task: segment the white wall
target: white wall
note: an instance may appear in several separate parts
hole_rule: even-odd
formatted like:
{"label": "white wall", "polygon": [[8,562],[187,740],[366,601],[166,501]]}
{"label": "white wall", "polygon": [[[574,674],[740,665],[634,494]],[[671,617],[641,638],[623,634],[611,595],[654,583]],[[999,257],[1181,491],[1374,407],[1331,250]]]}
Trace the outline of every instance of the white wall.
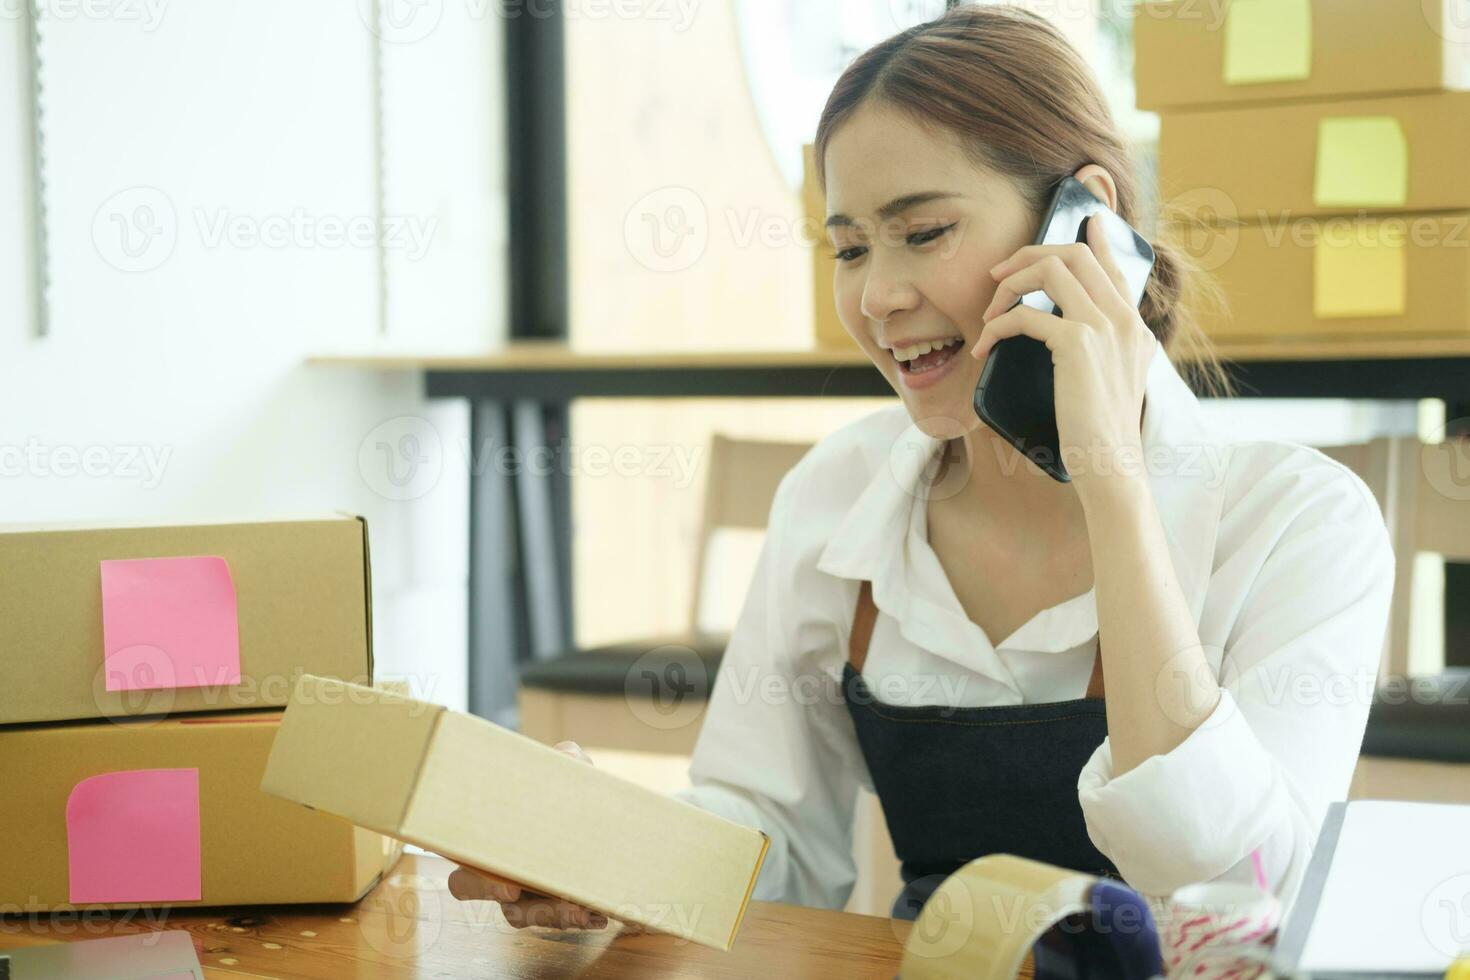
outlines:
{"label": "white wall", "polygon": [[0,521],[239,518],[343,508],[366,515],[371,532],[379,673],[411,675],[421,691],[451,706],[464,703],[465,473],[447,465],[431,492],[398,501],[373,444],[397,416],[422,416],[447,448],[463,438],[467,414],[460,405],[425,404],[417,375],[306,366],[307,354],[397,346],[482,348],[503,336],[503,257],[499,23],[443,23],[385,52],[387,181],[388,335],[379,336],[381,303],[375,215],[372,37],[359,4],[244,4],[146,2],[55,5],[43,24],[44,134],[51,279],[49,336],[38,337],[31,295],[32,242],[25,22],[11,2],[0,25],[0,213],[16,216],[0,225]]}

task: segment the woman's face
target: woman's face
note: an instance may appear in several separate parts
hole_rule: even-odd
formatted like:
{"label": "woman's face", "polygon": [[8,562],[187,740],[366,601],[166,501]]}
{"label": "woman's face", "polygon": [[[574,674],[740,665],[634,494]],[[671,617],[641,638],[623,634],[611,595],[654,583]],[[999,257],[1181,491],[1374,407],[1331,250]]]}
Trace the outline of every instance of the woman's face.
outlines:
{"label": "woman's face", "polygon": [[825,159],[829,222],[826,231],[837,255],[834,287],[836,308],[842,323],[902,398],[913,420],[929,435],[949,439],[980,425],[971,401],[984,363],[967,355],[983,328],[981,317],[997,287],[988,270],[1033,240],[1039,215],[1032,214],[1010,181],[976,167],[954,143],[915,124],[903,114],[873,103],[860,107],[832,134]]}

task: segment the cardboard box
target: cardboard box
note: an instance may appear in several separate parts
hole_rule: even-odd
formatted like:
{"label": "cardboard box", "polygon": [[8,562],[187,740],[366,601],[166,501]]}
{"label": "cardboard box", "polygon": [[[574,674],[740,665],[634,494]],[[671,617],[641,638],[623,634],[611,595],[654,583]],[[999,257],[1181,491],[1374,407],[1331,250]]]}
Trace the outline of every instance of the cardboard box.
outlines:
{"label": "cardboard box", "polygon": [[[372,673],[370,565],[366,524],[361,518],[341,514],[322,518],[253,523],[117,527],[0,525],[0,720],[0,724],[208,711],[285,705],[296,678],[303,672],[370,681]],[[160,663],[133,663],[150,669],[143,682],[160,685],[128,690],[108,690],[104,644],[103,561],[206,556],[224,558],[233,587],[238,625],[239,683],[229,684],[207,671],[190,673],[185,658],[154,649]]]}
{"label": "cardboard box", "polygon": [[834,306],[833,283],[837,263],[825,228],[826,214],[825,200],[816,178],[813,143],[803,146],[804,166],[802,197],[804,219],[814,241],[810,250],[812,263],[814,343],[820,349],[857,349],[857,345],[842,324]]}
{"label": "cardboard box", "polygon": [[631,783],[492,723],[390,692],[309,676],[302,679],[288,707],[262,783],[262,790],[327,812],[598,911],[725,951],[732,946],[769,842],[764,833]]}
{"label": "cardboard box", "polygon": [[1470,211],[1440,213],[1306,218],[1215,227],[1196,225],[1177,236],[1223,286],[1229,308],[1222,312],[1205,311],[1202,325],[1213,338],[1250,339],[1339,336],[1445,337],[1470,335]]}
{"label": "cardboard box", "polygon": [[1460,0],[1156,0],[1139,4],[1133,14],[1137,107],[1157,111],[1263,101],[1318,100],[1470,88],[1470,17]]}
{"label": "cardboard box", "polygon": [[[176,718],[15,726],[0,731],[0,838],[7,842],[0,868],[0,912],[46,912],[73,907],[126,908],[355,901],[365,895],[402,852],[398,843],[332,816],[315,813],[262,793],[258,787],[282,713],[276,709]],[[151,839],[177,829],[162,794],[122,795],[113,783],[110,797],[98,798],[92,790],[109,784],[107,774],[197,770],[198,899],[190,901],[72,901],[72,860],[84,861],[98,839],[83,822],[89,805],[121,836],[107,845],[139,852],[137,834]],[[76,868],[78,875],[102,875],[102,867]],[[104,780],[80,787],[94,776]]]}
{"label": "cardboard box", "polygon": [[1159,198],[1177,208],[1215,212],[1217,220],[1352,213],[1361,210],[1422,211],[1470,209],[1470,180],[1466,180],[1466,161],[1470,159],[1470,92],[1450,92],[1416,96],[1164,114],[1159,141]]}

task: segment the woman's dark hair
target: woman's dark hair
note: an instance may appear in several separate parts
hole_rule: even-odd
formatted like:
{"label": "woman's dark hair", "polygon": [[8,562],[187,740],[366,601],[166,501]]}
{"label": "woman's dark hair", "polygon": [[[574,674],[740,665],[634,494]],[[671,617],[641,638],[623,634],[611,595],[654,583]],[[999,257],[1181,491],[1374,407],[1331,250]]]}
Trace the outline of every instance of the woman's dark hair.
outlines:
{"label": "woman's dark hair", "polygon": [[[1062,33],[1039,15],[1012,6],[963,4],[949,9],[943,16],[896,34],[866,51],[845,70],[829,96],[818,123],[814,149],[817,180],[825,193],[825,152],[834,132],[854,110],[871,101],[903,111],[929,130],[954,135],[975,164],[1010,179],[1039,220],[1054,184],[1091,162],[1107,170],[1116,185],[1119,215],[1137,228],[1140,208],[1135,163],[1128,143],[1114,121],[1096,77]],[[1139,311],[1145,323],[1177,363],[1183,350],[1191,355],[1183,366],[1198,390],[1211,395],[1231,394],[1231,383],[1199,322],[1198,311],[1210,302],[1223,310],[1223,296],[1217,284],[1173,238],[1157,232],[1145,235],[1156,250],[1156,263]]]}

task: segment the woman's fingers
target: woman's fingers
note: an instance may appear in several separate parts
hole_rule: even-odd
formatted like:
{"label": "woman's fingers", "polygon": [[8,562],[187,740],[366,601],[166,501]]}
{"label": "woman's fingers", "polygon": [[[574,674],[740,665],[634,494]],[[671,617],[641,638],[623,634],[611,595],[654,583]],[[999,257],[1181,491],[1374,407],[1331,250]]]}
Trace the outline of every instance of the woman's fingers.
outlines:
{"label": "woman's fingers", "polygon": [[451,895],[459,900],[484,900],[500,902],[513,902],[520,898],[523,889],[519,884],[508,879],[461,864],[449,875],[448,884]]}
{"label": "woman's fingers", "polygon": [[451,873],[448,884],[451,895],[457,899],[493,901],[499,903],[507,921],[518,927],[529,925],[544,925],[564,928],[572,926],[587,928],[600,928],[606,925],[606,917],[577,904],[532,891],[511,880],[466,866],[460,866]]}
{"label": "woman's fingers", "polygon": [[[494,901],[499,904],[507,921],[518,929],[532,924],[564,928],[602,929],[609,923],[606,915],[583,906],[528,889],[517,882],[470,866],[460,865],[449,875],[448,884],[451,895],[460,900]],[[637,934],[645,931],[637,923],[622,922],[623,935]]]}
{"label": "woman's fingers", "polygon": [[1064,333],[1078,328],[1071,322],[1024,305],[1019,305],[993,318],[986,323],[970,354],[977,359],[988,355],[996,343],[1001,340],[1020,335],[1029,336],[1044,343],[1055,353]]}
{"label": "woman's fingers", "polygon": [[519,929],[527,926],[542,926],[558,928],[602,929],[609,923],[606,916],[571,902],[531,892],[523,892],[519,900],[500,903],[502,912],[507,922]]}
{"label": "woman's fingers", "polygon": [[[984,316],[992,316],[1029,292],[1041,287],[1068,318],[1088,320],[1083,314],[1091,307],[1114,318],[1124,314],[1131,305],[1123,298],[1128,292],[1128,287],[1112,256],[1102,218],[1095,216],[1087,221],[1088,244],[1079,242],[1063,245],[1026,246],[1005,261],[992,268],[991,274],[998,282],[997,292]],[[1016,280],[1015,273],[1043,264],[1060,261],[1067,274],[1051,277],[1054,282],[1045,282],[1046,277]],[[1067,279],[1073,279],[1082,289],[1077,290]]]}
{"label": "woman's fingers", "polygon": [[554,748],[562,752],[588,764],[592,765],[593,761],[581,748],[576,742],[570,740],[566,740],[556,744]]}

